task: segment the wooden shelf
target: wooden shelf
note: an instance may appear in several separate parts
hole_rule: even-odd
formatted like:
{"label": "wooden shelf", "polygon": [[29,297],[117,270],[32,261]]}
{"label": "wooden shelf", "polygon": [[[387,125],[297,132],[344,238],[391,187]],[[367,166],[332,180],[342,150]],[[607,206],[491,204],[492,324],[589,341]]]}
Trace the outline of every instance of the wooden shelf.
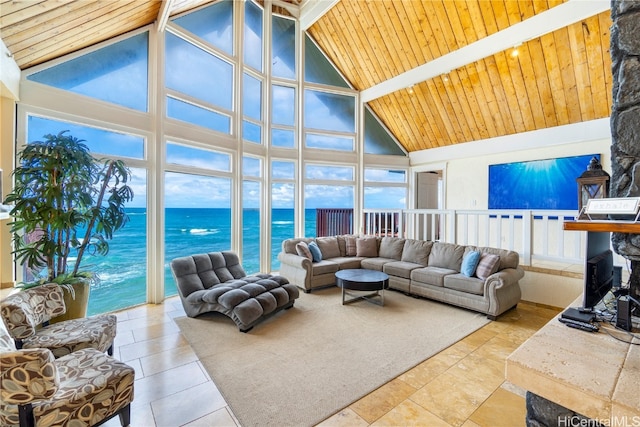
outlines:
{"label": "wooden shelf", "polygon": [[563,229],[569,231],[580,231],[603,232],[611,232],[635,234],[640,234],[640,222],[616,221],[565,221],[563,225]]}

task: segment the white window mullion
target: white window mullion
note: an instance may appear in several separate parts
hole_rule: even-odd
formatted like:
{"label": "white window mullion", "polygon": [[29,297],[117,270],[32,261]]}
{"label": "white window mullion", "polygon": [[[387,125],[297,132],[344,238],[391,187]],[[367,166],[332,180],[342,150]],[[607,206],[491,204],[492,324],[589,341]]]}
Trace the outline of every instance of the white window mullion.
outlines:
{"label": "white window mullion", "polygon": [[154,124],[153,137],[146,139],[146,148],[149,164],[147,172],[147,303],[161,303],[164,299],[165,288],[164,277],[165,232],[164,227],[165,220],[164,209],[164,187],[165,153],[166,139],[164,133],[164,115],[166,100],[164,85],[164,65],[165,58],[164,45],[164,32],[149,31],[149,113]]}

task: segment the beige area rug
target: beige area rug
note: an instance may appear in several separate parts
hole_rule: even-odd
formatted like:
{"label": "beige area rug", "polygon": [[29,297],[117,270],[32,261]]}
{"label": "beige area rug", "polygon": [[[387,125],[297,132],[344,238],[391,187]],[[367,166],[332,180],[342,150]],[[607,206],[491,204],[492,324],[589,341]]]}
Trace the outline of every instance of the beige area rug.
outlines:
{"label": "beige area rug", "polygon": [[183,334],[189,342],[243,427],[260,426],[312,426],[322,421],[394,378],[488,323],[484,315],[423,299],[416,299],[394,291],[386,291],[384,307],[361,301],[343,307],[339,288],[330,288],[309,294],[301,293],[293,308],[279,313],[256,326],[249,333],[241,333],[230,319],[217,313],[206,314],[194,319],[183,317],[176,320]]}

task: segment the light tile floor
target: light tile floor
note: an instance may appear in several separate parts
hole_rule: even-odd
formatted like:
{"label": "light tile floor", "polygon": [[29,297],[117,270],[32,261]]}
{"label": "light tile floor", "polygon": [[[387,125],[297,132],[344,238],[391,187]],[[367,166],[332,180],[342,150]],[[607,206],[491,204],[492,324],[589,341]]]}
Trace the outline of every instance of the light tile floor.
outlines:
{"label": "light tile floor", "polygon": [[[557,314],[559,310],[521,302],[517,308],[506,313],[484,327],[371,393],[323,422],[320,426],[475,426],[508,427],[525,425],[525,410],[524,391],[504,381],[505,358],[531,335]],[[146,305],[118,312],[119,323],[114,355],[136,369],[135,398],[132,407],[132,427],[168,426],[239,426],[230,408],[182,335],[173,318],[185,315],[178,298],[171,298],[159,305]],[[120,426],[116,417],[104,425],[110,427]]]}

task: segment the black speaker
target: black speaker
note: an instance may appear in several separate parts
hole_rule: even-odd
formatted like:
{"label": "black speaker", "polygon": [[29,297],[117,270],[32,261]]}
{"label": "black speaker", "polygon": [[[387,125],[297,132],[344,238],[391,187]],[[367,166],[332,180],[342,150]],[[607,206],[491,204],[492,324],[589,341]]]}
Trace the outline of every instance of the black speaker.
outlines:
{"label": "black speaker", "polygon": [[628,331],[632,331],[631,306],[631,302],[627,296],[620,296],[617,300],[617,310],[616,327]]}

